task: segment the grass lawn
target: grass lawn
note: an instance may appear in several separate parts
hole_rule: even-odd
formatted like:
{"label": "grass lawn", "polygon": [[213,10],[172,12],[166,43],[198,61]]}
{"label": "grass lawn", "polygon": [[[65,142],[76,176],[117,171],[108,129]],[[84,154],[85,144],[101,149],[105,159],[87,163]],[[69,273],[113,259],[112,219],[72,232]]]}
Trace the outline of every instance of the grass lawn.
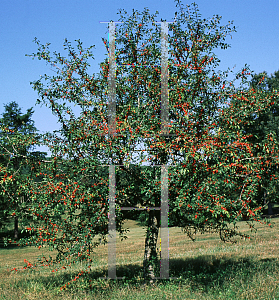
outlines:
{"label": "grass lawn", "polygon": [[[80,270],[80,266],[54,273],[48,268],[32,271],[20,271],[16,273],[7,270],[14,267],[22,267],[26,258],[29,262],[36,261],[38,254],[54,255],[45,249],[37,249],[33,247],[19,248],[0,248],[0,299],[118,299],[199,299],[232,299],[236,300],[241,299],[279,299],[279,237],[278,232],[279,218],[273,218],[274,228],[259,224],[257,233],[253,233],[250,240],[237,239],[236,244],[223,243],[216,234],[210,234],[198,235],[196,241],[192,242],[179,228],[170,228],[170,277],[181,277],[177,280],[159,281],[153,285],[144,285],[142,278],[142,263],[144,248],[145,229],[136,225],[134,221],[128,220],[126,225],[130,230],[127,240],[117,242],[117,276],[127,278],[120,280],[103,280],[98,278],[107,276],[107,245],[101,245],[92,256],[94,260],[92,271],[88,277],[82,277],[74,284],[70,284],[66,290],[61,291],[60,287],[75,277]],[[240,230],[244,232],[249,232],[245,222],[239,222]]]}

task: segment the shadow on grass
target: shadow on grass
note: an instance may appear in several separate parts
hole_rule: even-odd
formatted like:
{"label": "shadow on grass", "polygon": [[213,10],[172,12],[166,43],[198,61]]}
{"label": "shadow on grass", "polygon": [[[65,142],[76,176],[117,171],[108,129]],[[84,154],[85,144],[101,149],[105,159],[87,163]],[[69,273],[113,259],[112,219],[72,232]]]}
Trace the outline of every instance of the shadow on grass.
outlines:
{"label": "shadow on grass", "polygon": [[[279,262],[275,259],[265,259],[259,260],[255,257],[240,259],[217,259],[213,256],[209,255],[195,258],[179,259],[170,259],[170,277],[178,277],[178,280],[172,280],[173,284],[179,284],[177,283],[187,284],[192,291],[201,289],[206,292],[214,288],[225,289],[232,279],[236,282],[248,282],[252,280],[254,276],[261,274],[266,275],[275,272],[279,267]],[[77,289],[91,290],[91,292],[102,293],[102,291],[107,291],[114,287],[120,288],[129,285],[129,287],[139,287],[149,283],[144,281],[143,276],[142,265],[134,265],[121,266],[117,267],[117,277],[125,277],[124,279],[108,280],[100,279],[107,276],[107,268],[101,268],[97,270],[93,270],[88,274],[81,276],[79,280],[68,285],[66,284],[73,280],[79,272],[50,274],[49,276],[36,276],[36,278],[31,280],[38,280],[49,289],[59,288],[64,285],[73,291]],[[157,284],[165,285],[169,284],[169,280],[157,280]],[[22,283],[18,282],[18,286],[25,285],[22,278]]]}
{"label": "shadow on grass", "polygon": [[[175,259],[170,261],[170,268],[173,277],[178,277],[180,276],[188,282],[193,290],[202,288],[206,291],[215,286],[221,287],[227,284],[232,278],[245,281],[250,279],[259,271],[259,267],[265,269],[272,264],[276,264],[278,263],[274,259],[272,263],[268,262],[263,263],[256,262],[255,258],[235,259],[224,259],[216,258],[212,255],[206,255],[195,258],[183,259]],[[279,267],[279,264],[276,266]]]}

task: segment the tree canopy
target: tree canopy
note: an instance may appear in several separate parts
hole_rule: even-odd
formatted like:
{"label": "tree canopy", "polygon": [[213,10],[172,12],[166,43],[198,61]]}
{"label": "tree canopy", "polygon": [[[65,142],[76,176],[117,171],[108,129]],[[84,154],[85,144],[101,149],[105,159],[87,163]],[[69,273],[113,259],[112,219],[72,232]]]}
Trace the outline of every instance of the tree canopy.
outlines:
{"label": "tree canopy", "polygon": [[[250,134],[248,141],[253,144],[253,152],[255,157],[259,156],[262,152],[262,148],[266,146],[265,141],[271,138],[275,144],[278,142],[279,136],[278,125],[279,127],[279,109],[278,102],[273,97],[272,104],[265,109],[255,110],[250,116],[249,122],[242,124],[241,129],[246,134]],[[257,199],[258,198],[258,202],[269,206],[269,214],[272,214],[272,209],[271,202],[278,202],[278,180],[270,180],[270,176],[275,175],[278,179],[278,170],[276,165],[271,165],[269,161],[266,162],[262,164],[261,169],[265,171],[263,175],[264,179],[259,187]],[[272,99],[273,95],[279,92],[279,70],[268,76],[266,71],[257,74],[254,74],[249,82],[249,86],[253,93],[263,99]]]}
{"label": "tree canopy", "polygon": [[251,80],[250,83],[250,87],[256,89],[266,90],[271,91],[275,90],[279,91],[279,70],[268,76],[268,75],[266,71],[256,74],[253,75]]}
{"label": "tree canopy", "polygon": [[18,104],[14,101],[3,106],[5,109],[0,120],[1,127],[0,130],[0,146],[1,150],[0,161],[1,168],[0,172],[3,177],[1,181],[1,213],[0,222],[1,226],[7,225],[12,216],[14,220],[14,236],[17,240],[18,234],[18,222],[19,218],[23,219],[25,216],[25,212],[28,199],[23,182],[30,172],[30,168],[26,162],[27,155],[35,155],[34,147],[32,139],[35,137],[37,130],[32,119],[33,108],[27,109],[27,113],[23,114]]}

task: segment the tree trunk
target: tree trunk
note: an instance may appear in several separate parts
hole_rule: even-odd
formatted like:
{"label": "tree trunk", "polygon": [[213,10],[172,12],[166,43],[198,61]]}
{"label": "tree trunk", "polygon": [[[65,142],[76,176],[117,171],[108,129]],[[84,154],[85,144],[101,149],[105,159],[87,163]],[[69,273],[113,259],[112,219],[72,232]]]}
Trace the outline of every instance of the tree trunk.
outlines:
{"label": "tree trunk", "polygon": [[273,212],[272,203],[268,202],[268,215],[273,215]]}
{"label": "tree trunk", "polygon": [[151,210],[153,211],[149,211],[148,223],[148,227],[146,232],[145,245],[144,259],[143,264],[144,278],[148,280],[150,280],[150,284],[154,282],[155,277],[159,277],[159,261],[156,244],[157,246],[157,244],[160,222],[160,211],[159,211]]}
{"label": "tree trunk", "polygon": [[265,203],[268,202],[268,215],[273,215],[273,211],[272,204],[270,201],[267,200],[269,200],[266,192],[264,194],[265,199]]}
{"label": "tree trunk", "polygon": [[14,239],[17,240],[18,238],[18,218],[19,217],[15,216],[14,223]]}

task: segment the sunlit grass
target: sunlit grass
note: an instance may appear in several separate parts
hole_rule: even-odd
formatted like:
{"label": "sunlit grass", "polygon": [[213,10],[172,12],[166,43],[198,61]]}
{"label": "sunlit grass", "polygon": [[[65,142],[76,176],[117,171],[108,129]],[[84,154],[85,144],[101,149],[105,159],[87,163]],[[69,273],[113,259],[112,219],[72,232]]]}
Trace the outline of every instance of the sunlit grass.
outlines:
{"label": "sunlit grass", "polygon": [[[196,241],[192,242],[179,228],[170,228],[170,276],[180,278],[179,280],[159,281],[153,285],[145,285],[142,276],[142,263],[144,247],[145,228],[137,226],[134,221],[127,221],[126,226],[130,228],[127,240],[117,242],[117,276],[127,278],[122,280],[103,280],[99,278],[107,276],[107,245],[102,245],[95,249],[92,257],[94,261],[91,272],[88,276],[82,277],[74,284],[70,284],[66,290],[61,291],[60,287],[75,277],[81,269],[80,265],[55,273],[51,272],[52,268],[40,269],[33,272],[27,271],[21,271],[14,273],[7,270],[16,267],[23,267],[25,258],[30,262],[35,261],[39,254],[54,255],[46,249],[37,249],[33,247],[5,249],[0,249],[0,299],[142,299],[264,299],[279,299],[279,247],[278,232],[279,218],[271,220],[275,223],[273,228],[258,223],[257,232],[251,234],[251,240],[236,239],[236,244],[223,243],[216,234],[208,234],[198,235]],[[249,232],[245,222],[239,222],[239,229],[243,232]]]}

